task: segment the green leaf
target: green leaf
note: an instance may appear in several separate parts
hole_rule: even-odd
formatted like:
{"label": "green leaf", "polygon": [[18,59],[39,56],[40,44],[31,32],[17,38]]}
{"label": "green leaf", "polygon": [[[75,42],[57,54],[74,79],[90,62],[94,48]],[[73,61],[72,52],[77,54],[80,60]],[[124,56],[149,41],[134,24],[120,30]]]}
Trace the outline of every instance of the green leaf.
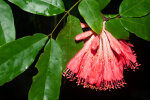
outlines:
{"label": "green leaf", "polygon": [[120,19],[113,19],[109,20],[106,24],[106,27],[109,32],[114,36],[116,37],[114,38],[121,39],[128,39],[129,37],[129,32],[125,30],[125,29],[122,25],[120,21]]}
{"label": "green leaf", "polygon": [[150,41],[150,27],[149,29],[150,21],[150,14],[144,17],[136,18],[121,18],[121,22],[125,29],[133,33],[137,36],[143,39]]}
{"label": "green leaf", "polygon": [[123,0],[120,6],[119,11],[120,15],[126,17],[140,17],[145,15],[149,13],[150,11],[150,0]]}
{"label": "green leaf", "polygon": [[15,32],[14,21],[11,9],[7,3],[6,3],[2,0],[0,0],[0,46],[11,41],[15,40]]}
{"label": "green leaf", "polygon": [[80,3],[78,9],[79,7],[79,11],[82,16],[85,20],[87,24],[91,27],[91,29],[97,33],[97,34],[101,34],[100,33],[102,29],[103,23],[103,19],[100,13],[100,7],[99,3],[95,0],[82,0]]}
{"label": "green leaf", "polygon": [[102,10],[107,6],[110,1],[111,0],[95,0],[98,2],[100,9],[101,10]]}
{"label": "green leaf", "polygon": [[3,30],[2,29],[1,24],[0,26],[0,46],[6,43]]}
{"label": "green leaf", "polygon": [[104,14],[102,15],[106,18],[114,18],[118,16],[118,14]]}
{"label": "green leaf", "polygon": [[24,37],[15,41],[10,42],[0,47],[0,85],[4,85],[3,84],[10,81],[23,72],[31,65],[35,58],[38,53],[44,45],[47,39],[47,36],[43,34],[35,34],[34,36],[30,36]]}
{"label": "green leaf", "polygon": [[62,0],[7,0],[13,3],[18,6],[25,11],[35,14],[47,16],[53,16],[57,14],[59,14],[65,11],[64,5]]}
{"label": "green leaf", "polygon": [[82,31],[79,19],[78,19],[75,17],[70,15],[69,17],[68,15],[67,22],[66,26],[61,30],[62,31],[58,34],[57,41],[59,45],[60,45],[63,52],[63,69],[67,67],[66,66],[70,59],[73,58],[76,53],[82,48],[83,44],[84,43],[76,43],[75,40],[75,36],[78,34],[82,33],[84,31]]}
{"label": "green leaf", "polygon": [[58,100],[59,96],[60,88],[61,84],[62,68],[62,52],[60,48],[54,39],[50,39],[47,44],[45,48],[44,47],[44,52],[40,57],[36,65],[36,66],[38,70],[38,74],[33,78],[33,82],[31,88],[29,92],[29,100]]}

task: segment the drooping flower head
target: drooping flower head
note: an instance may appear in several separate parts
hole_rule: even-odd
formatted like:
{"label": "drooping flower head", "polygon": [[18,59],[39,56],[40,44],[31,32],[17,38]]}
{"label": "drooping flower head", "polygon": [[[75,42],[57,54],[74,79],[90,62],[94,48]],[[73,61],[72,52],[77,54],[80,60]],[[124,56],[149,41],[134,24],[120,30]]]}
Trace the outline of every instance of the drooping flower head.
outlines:
{"label": "drooping flower head", "polygon": [[[67,67],[63,74],[63,76],[65,76],[71,80],[77,80],[77,84],[79,85],[83,85],[85,87],[89,87],[93,89],[105,90],[110,89],[116,89],[122,87],[124,87],[125,81],[124,82],[123,70],[129,68],[135,70],[139,65],[136,60],[136,56],[134,52],[130,47],[133,47],[133,45],[123,40],[118,40],[114,37],[107,31],[105,25],[105,21],[103,24],[103,28],[100,34],[101,35],[96,34],[94,31],[90,30],[82,33],[76,36],[75,39],[77,41],[82,40],[84,41],[84,45],[82,49],[68,62]],[[88,27],[86,24],[81,23],[81,27],[83,28]]]}

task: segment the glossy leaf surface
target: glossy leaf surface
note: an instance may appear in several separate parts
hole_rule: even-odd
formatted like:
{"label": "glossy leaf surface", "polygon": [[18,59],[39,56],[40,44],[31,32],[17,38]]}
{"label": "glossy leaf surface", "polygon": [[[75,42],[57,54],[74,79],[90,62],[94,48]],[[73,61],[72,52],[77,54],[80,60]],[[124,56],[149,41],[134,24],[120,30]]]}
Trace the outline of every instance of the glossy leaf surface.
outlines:
{"label": "glossy leaf surface", "polygon": [[0,27],[0,46],[6,43],[3,30],[1,24]]}
{"label": "glossy leaf surface", "polygon": [[84,31],[82,31],[79,19],[78,19],[75,17],[70,15],[69,17],[68,15],[67,22],[66,26],[62,29],[57,38],[57,41],[59,45],[60,45],[63,52],[63,68],[65,68],[70,59],[81,49],[83,44],[81,43],[76,43],[75,40],[75,36],[78,34],[82,33]]}
{"label": "glossy leaf surface", "polygon": [[149,26],[150,22],[150,13],[148,16],[137,18],[121,18],[121,22],[122,24],[125,28],[127,30],[133,33],[137,36],[146,40],[150,41],[150,30]]}
{"label": "glossy leaf surface", "polygon": [[143,16],[149,13],[150,11],[150,0],[123,0],[120,6],[119,11],[120,15],[126,17],[138,17]]}
{"label": "glossy leaf surface", "polygon": [[43,34],[36,34],[33,36],[27,36],[23,38],[10,42],[0,47],[0,85],[4,85],[3,84],[10,81],[23,72],[32,64],[36,56],[40,50],[44,45],[47,39],[47,36]]}
{"label": "glossy leaf surface", "polygon": [[7,0],[9,1],[20,7],[22,9],[28,12],[40,15],[48,16],[52,16],[58,14],[59,14],[65,11],[64,5],[62,0]]}
{"label": "glossy leaf surface", "polygon": [[111,0],[95,0],[98,2],[100,10],[102,10],[108,5]]}
{"label": "glossy leaf surface", "polygon": [[0,0],[0,46],[11,41],[15,40],[15,32],[14,21],[11,9],[9,5],[2,0]]}
{"label": "glossy leaf surface", "polygon": [[125,29],[122,25],[120,21],[120,19],[113,19],[109,20],[106,24],[106,27],[109,32],[114,36],[116,37],[114,38],[121,39],[128,39],[129,37],[129,32],[126,30]]}
{"label": "glossy leaf surface", "polygon": [[61,84],[62,68],[62,52],[60,48],[54,39],[50,39],[47,44],[45,48],[44,47],[44,52],[40,57],[36,65],[36,66],[38,70],[38,74],[33,78],[33,82],[29,93],[29,100],[58,100],[59,96],[60,88]]}
{"label": "glossy leaf surface", "polygon": [[[97,33],[97,34],[101,34],[100,33],[102,29],[102,24],[103,26],[102,22],[103,24],[103,19],[100,13],[100,5],[98,1],[100,0],[96,1],[98,0],[82,0],[81,3],[80,2],[78,9],[79,7],[79,11],[82,16],[86,22],[91,28],[91,29]],[[104,8],[104,6],[101,7]]]}

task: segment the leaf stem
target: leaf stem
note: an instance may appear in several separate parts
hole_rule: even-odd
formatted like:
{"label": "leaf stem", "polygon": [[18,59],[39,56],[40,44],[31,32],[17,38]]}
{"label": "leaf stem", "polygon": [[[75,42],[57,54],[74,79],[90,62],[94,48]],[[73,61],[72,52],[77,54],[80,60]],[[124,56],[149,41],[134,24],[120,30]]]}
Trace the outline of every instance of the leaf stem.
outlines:
{"label": "leaf stem", "polygon": [[59,25],[62,21],[67,15],[68,13],[69,15],[69,12],[82,0],[78,0],[68,11],[64,11],[66,12],[62,18],[61,18],[52,31],[48,36],[48,37],[52,37],[53,34]]}

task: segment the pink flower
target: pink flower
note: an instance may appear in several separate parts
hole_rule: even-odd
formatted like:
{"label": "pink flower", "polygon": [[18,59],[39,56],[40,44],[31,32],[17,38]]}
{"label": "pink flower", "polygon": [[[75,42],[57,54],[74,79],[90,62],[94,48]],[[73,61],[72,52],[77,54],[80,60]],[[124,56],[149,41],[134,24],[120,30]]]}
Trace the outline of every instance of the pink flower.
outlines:
{"label": "pink flower", "polygon": [[[71,80],[77,80],[77,84],[79,85],[83,85],[85,87],[89,87],[93,89],[105,90],[110,89],[116,89],[122,87],[126,84],[124,80],[123,71],[125,69],[130,68],[134,70],[141,64],[138,64],[136,60],[136,56],[134,52],[130,47],[133,47],[133,45],[124,41],[125,40],[118,40],[113,37],[105,28],[105,21],[103,24],[103,28],[100,34],[101,35],[96,34],[94,31],[90,30],[82,33],[76,36],[75,39],[77,41],[82,40],[84,41],[84,45],[82,49],[71,59],[67,65],[67,67],[63,74],[63,76],[65,76]],[[88,27],[86,24],[81,23],[81,27],[83,28]]]}

